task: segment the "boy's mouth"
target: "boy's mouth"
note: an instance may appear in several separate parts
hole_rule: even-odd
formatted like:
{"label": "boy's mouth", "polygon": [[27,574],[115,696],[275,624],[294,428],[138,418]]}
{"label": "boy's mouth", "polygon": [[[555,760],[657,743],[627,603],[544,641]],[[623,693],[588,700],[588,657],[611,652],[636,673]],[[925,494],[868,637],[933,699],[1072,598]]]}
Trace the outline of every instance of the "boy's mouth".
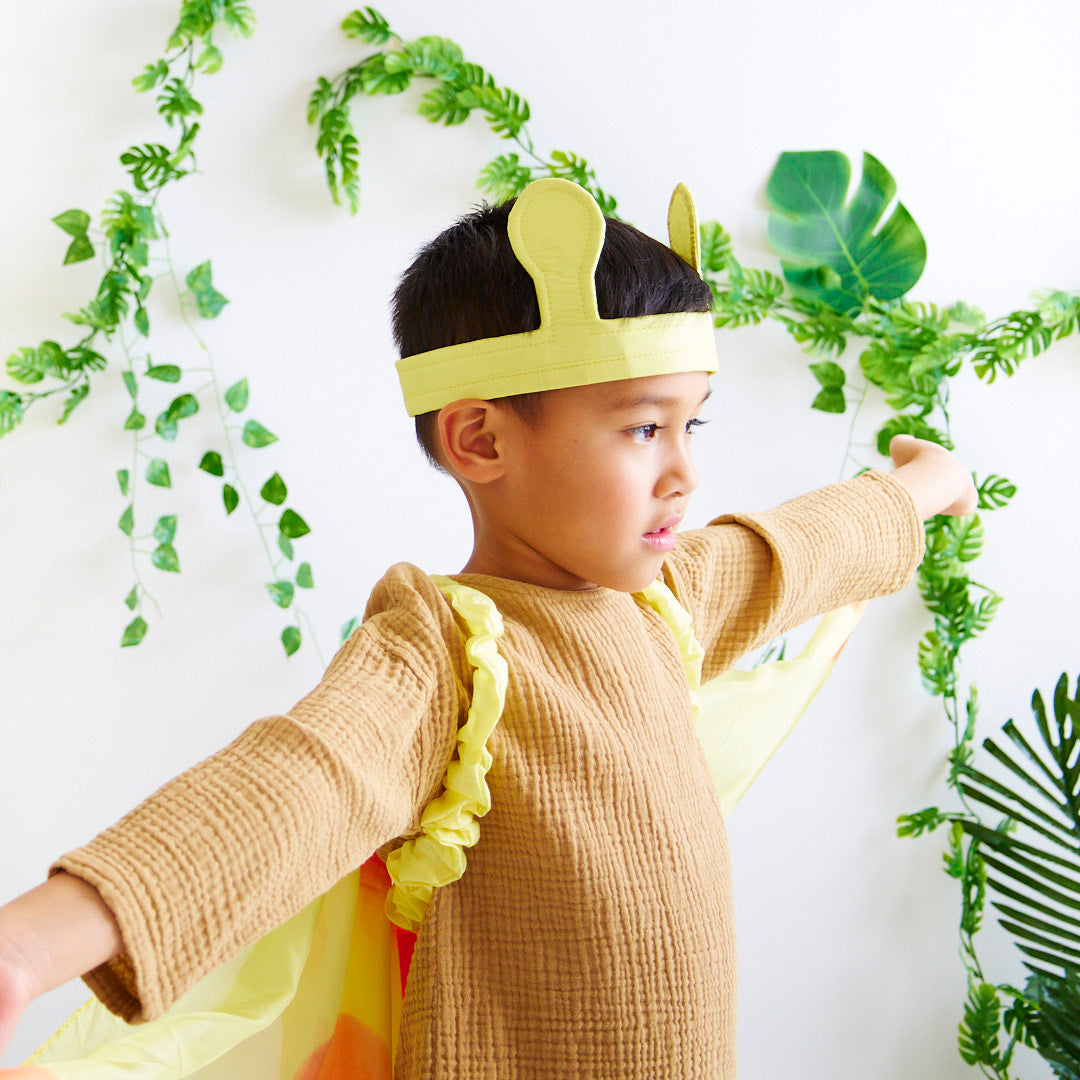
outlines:
{"label": "boy's mouth", "polygon": [[673,550],[676,530],[681,520],[681,515],[667,520],[657,529],[641,535],[644,542],[657,550],[665,552]]}

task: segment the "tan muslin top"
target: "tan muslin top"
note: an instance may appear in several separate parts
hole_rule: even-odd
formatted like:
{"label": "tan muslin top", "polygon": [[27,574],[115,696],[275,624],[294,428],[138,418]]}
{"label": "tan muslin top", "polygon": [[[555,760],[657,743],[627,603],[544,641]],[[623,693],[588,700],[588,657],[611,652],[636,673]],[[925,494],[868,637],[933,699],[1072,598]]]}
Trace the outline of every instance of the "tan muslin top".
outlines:
{"label": "tan muslin top", "polygon": [[[659,615],[631,595],[608,590],[561,591],[478,574],[458,579],[492,596],[506,624],[498,647],[510,666],[505,712],[490,740],[492,805],[463,879],[436,892],[419,935],[406,995],[395,1075],[405,1080],[538,1080],[568,1077],[622,1080],[731,1080],[734,1076],[735,944],[726,835],[705,762],[695,736],[683,667],[671,633]],[[436,795],[469,701],[471,673],[452,608],[424,573],[403,563],[386,573],[370,598],[365,622],[332,662],[319,686],[288,713],[259,720],[228,747],[169,783],[115,826],[55,864],[97,887],[119,922],[127,953],[86,978],[108,1007],[129,1019],[156,1017],[201,976],[291,915],[378,849],[388,850],[416,831],[423,807]],[[663,573],[693,619],[708,679],[769,638],[827,609],[897,590],[909,580],[922,551],[922,531],[907,491],[887,475],[872,473],[755,515],[728,516],[680,536]]]}

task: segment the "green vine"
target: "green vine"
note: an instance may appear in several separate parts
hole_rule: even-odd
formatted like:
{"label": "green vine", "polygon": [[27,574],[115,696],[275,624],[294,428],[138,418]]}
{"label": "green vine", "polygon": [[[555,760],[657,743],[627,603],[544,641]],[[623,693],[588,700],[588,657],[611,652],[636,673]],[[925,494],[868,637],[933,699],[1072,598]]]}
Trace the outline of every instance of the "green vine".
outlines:
{"label": "green vine", "polygon": [[[71,238],[63,263],[83,262],[100,254],[105,268],[95,295],[78,311],[64,316],[85,333],[69,347],[52,340],[17,349],[6,361],[6,374],[24,390],[0,390],[0,437],[11,433],[35,406],[50,398],[64,396],[59,422],[64,425],[91,394],[92,377],[108,367],[110,354],[123,362],[122,378],[131,404],[122,426],[131,436],[131,461],[115,473],[124,507],[116,524],[127,540],[134,583],[124,599],[130,618],[121,635],[121,646],[139,645],[148,631],[148,607],[161,614],[142,571],[147,564],[165,573],[179,573],[178,514],[168,513],[144,522],[138,499],[143,487],[173,488],[168,451],[181,435],[184,422],[210,406],[219,422],[218,447],[203,452],[198,468],[219,481],[223,510],[229,516],[243,503],[257,533],[270,579],[266,586],[269,598],[279,609],[291,609],[294,618],[280,633],[286,655],[294,654],[308,635],[322,663],[312,624],[296,601],[297,592],[315,586],[310,562],[301,562],[293,570],[294,544],[311,530],[301,515],[286,503],[288,488],[276,471],[252,497],[241,470],[237,443],[254,450],[269,446],[278,438],[256,419],[246,415],[250,390],[246,377],[226,387],[219,379],[213,355],[196,328],[196,320],[216,319],[229,301],[215,286],[209,259],[181,276],[174,265],[160,202],[165,191],[197,170],[196,149],[204,107],[195,95],[197,79],[218,72],[225,58],[213,39],[222,30],[247,38],[254,30],[254,10],[243,0],[183,0],[177,24],[168,40],[164,56],[147,65],[131,82],[138,93],[156,93],[156,110],[171,135],[167,141],[131,146],[119,156],[131,183],[108,198],[96,230],[87,212],[73,208],[52,219]],[[148,303],[156,284],[164,278],[174,289],[183,321],[199,347],[204,363],[188,366],[155,360],[150,353],[151,319]],[[181,390],[157,413],[146,404],[162,384]]]}
{"label": "green vine", "polygon": [[324,161],[329,192],[337,205],[343,194],[353,214],[359,209],[359,143],[351,122],[349,105],[357,97],[396,94],[407,90],[415,77],[435,82],[420,98],[419,113],[431,122],[451,126],[463,124],[475,110],[481,113],[498,136],[515,144],[518,150],[495,158],[481,169],[477,186],[500,202],[517,195],[533,179],[548,176],[570,179],[590,192],[607,215],[615,215],[616,199],[598,186],[595,172],[586,160],[570,152],[555,150],[546,158],[537,153],[527,126],[531,111],[527,102],[515,91],[497,85],[493,77],[480,66],[465,60],[460,46],[445,38],[426,35],[408,43],[393,33],[386,19],[370,6],[351,13],[341,25],[345,35],[371,45],[394,44],[393,48],[373,53],[332,79],[320,77],[309,99],[308,122],[318,127],[317,152]]}
{"label": "green vine", "polygon": [[[716,326],[730,330],[774,320],[812,360],[807,369],[817,387],[810,406],[833,415],[851,411],[841,475],[866,468],[854,453],[856,421],[872,389],[893,411],[875,434],[873,445],[884,456],[893,435],[907,433],[952,448],[949,383],[967,363],[984,382],[1014,375],[1023,363],[1080,329],[1080,294],[1054,291],[1036,295],[1034,307],[991,320],[963,302],[942,306],[906,299],[922,272],[927,251],[921,232],[902,203],[893,205],[896,183],[882,164],[867,153],[855,196],[847,201],[851,164],[838,152],[782,154],[768,182],[770,241],[781,258],[781,273],[744,266],[734,255],[730,235],[715,221],[701,225],[702,270],[713,291]],[[915,837],[949,823],[945,870],[960,886],[959,952],[970,986],[958,1032],[959,1055],[987,1076],[1008,1080],[1016,1045],[1035,1047],[1064,1080],[1079,1080],[1080,1036],[1072,1007],[1080,998],[1080,976],[1061,957],[1080,959],[1080,950],[1055,954],[1060,971],[1035,971],[1024,990],[988,981],[976,948],[989,890],[1001,887],[987,872],[989,838],[1009,836],[1015,821],[1009,813],[994,829],[984,824],[975,808],[974,768],[978,699],[976,686],[960,689],[960,660],[965,645],[988,630],[1003,598],[971,573],[984,544],[985,526],[978,513],[963,518],[937,517],[926,524],[926,555],[918,571],[918,588],[932,623],[917,647],[922,684],[939,700],[953,735],[947,779],[960,808],[947,813],[933,807],[899,818],[898,834]],[[403,41],[379,12],[369,6],[351,13],[341,26],[347,35],[379,48],[334,78],[320,77],[310,98],[308,120],[318,128],[316,150],[325,163],[328,186],[335,203],[344,195],[352,212],[359,206],[359,146],[348,111],[355,98],[403,92],[416,77],[435,82],[420,98],[419,113],[433,123],[460,124],[478,109],[499,137],[516,143],[516,151],[496,157],[479,172],[478,187],[498,201],[516,196],[537,176],[565,176],[589,190],[609,216],[617,205],[583,157],[562,150],[541,157],[527,131],[529,103],[465,57],[459,45],[435,35]],[[996,472],[977,480],[979,512],[1004,508],[1017,492],[1014,483]],[[1061,788],[1077,805],[1080,763],[1061,760]],[[840,363],[852,341],[860,344],[856,364],[847,369]],[[1059,931],[1080,944],[1080,920]],[[1074,871],[1080,863],[1080,842],[1064,862]],[[1016,937],[1018,923],[1001,922]]]}

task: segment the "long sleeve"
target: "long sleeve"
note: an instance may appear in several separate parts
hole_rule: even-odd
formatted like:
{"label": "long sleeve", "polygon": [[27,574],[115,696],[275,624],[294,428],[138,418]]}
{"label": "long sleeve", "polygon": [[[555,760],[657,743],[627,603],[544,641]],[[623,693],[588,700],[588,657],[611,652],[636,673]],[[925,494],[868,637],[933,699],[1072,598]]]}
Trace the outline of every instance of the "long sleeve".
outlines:
{"label": "long sleeve", "polygon": [[171,781],[110,829],[57,861],[51,871],[67,870],[96,887],[119,922],[126,953],[85,977],[97,997],[125,1019],[151,1019],[163,1012],[195,981],[300,909],[385,843],[416,829],[422,808],[438,792],[468,693],[461,680],[468,668],[452,613],[430,581],[415,568],[395,568],[383,579],[369,603],[369,617],[335,657],[319,686],[287,713],[258,720],[225,749]]}
{"label": "long sleeve", "polygon": [[909,582],[923,552],[923,531],[912,500],[905,487],[886,473],[872,472],[850,481],[829,486],[761,513],[722,515],[704,528],[683,533],[664,569],[667,582],[691,613],[696,634],[706,653],[703,677],[708,680],[763,643],[827,610],[898,591]]}

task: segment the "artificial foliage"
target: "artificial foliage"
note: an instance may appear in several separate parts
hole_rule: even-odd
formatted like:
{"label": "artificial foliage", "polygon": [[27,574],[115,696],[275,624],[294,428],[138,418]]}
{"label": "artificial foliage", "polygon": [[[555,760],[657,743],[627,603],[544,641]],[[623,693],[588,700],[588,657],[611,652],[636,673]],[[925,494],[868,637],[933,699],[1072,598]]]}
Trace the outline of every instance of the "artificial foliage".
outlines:
{"label": "artificial foliage", "polygon": [[[782,153],[767,182],[768,237],[779,258],[781,272],[741,265],[726,229],[713,220],[701,224],[702,272],[713,290],[715,326],[730,330],[773,320],[809,355],[810,407],[832,414],[850,413],[843,471],[860,471],[869,465],[856,456],[853,434],[862,406],[873,392],[893,410],[872,439],[878,455],[887,455],[890,438],[903,432],[953,448],[949,409],[952,379],[967,363],[984,382],[1016,374],[1020,365],[1080,329],[1080,295],[1055,290],[1036,295],[1034,307],[991,319],[967,303],[934,304],[908,299],[926,264],[926,241],[907,208],[893,201],[898,185],[882,162],[866,153],[853,196],[848,198],[851,162],[837,151]],[[989,739],[985,750],[1012,774],[997,782],[975,768],[978,689],[961,685],[960,662],[963,646],[987,631],[1003,598],[974,574],[986,533],[982,515],[1008,506],[1017,486],[997,472],[976,478],[979,512],[962,518],[939,516],[926,523],[926,554],[917,574],[918,587],[932,625],[918,644],[917,662],[925,689],[940,700],[953,737],[947,778],[959,805],[953,812],[933,807],[900,817],[899,835],[915,837],[949,822],[945,871],[958,881],[961,903],[959,942],[969,988],[957,1030],[960,1056],[987,1076],[1008,1080],[1017,1044],[1033,1047],[1063,1080],[1079,1080],[1080,1027],[1075,1006],[1080,999],[1080,924],[1069,914],[1053,919],[1029,897],[1016,908],[998,902],[1023,874],[1000,869],[1005,850],[1022,859],[1038,858],[1014,839],[1018,809],[1027,805],[1008,783],[1027,781]],[[518,92],[500,86],[454,42],[432,35],[404,41],[381,13],[369,6],[350,13],[341,29],[375,50],[334,78],[320,77],[310,98],[308,120],[318,128],[316,150],[324,160],[331,196],[359,208],[359,147],[348,109],[360,97],[402,93],[417,79],[432,83],[419,99],[418,112],[432,123],[461,124],[478,109],[498,136],[516,146],[480,169],[477,186],[496,201],[514,197],[539,176],[563,176],[580,183],[611,216],[618,205],[584,158],[563,149],[540,155],[528,131],[529,104]],[[989,891],[1008,931],[1030,959],[1044,961],[1023,989],[989,981],[976,948]],[[1075,701],[1067,708],[1059,683],[1058,743],[1036,704],[1037,730],[1057,770],[1051,802],[1075,810],[1080,793],[1075,737]],[[1048,859],[1035,890],[1070,873],[1070,884],[1080,891],[1080,832]],[[1001,815],[987,823],[976,807]],[[1015,740],[1017,729],[1011,721],[1004,732]],[[1005,801],[988,801],[988,789]]]}
{"label": "artificial foliage", "polygon": [[[225,57],[215,42],[224,34],[248,37],[254,30],[254,11],[244,0],[184,0],[164,53],[131,81],[136,92],[154,95],[164,141],[131,146],[119,155],[130,185],[108,197],[96,229],[88,212],[71,208],[52,219],[69,238],[64,265],[100,257],[104,268],[96,293],[79,310],[64,317],[82,332],[69,346],[51,339],[19,348],[6,359],[6,373],[21,388],[0,390],[0,436],[9,435],[31,410],[52,398],[63,401],[57,422],[64,424],[89,396],[97,377],[111,364],[119,365],[130,401],[121,425],[131,436],[131,458],[115,472],[122,506],[116,523],[129,548],[133,585],[122,602],[130,610],[120,636],[121,646],[137,646],[147,634],[153,612],[161,612],[152,592],[150,572],[180,573],[183,532],[177,513],[146,517],[139,506],[143,486],[171,489],[179,450],[215,483],[223,515],[245,508],[265,559],[268,599],[293,616],[279,634],[288,656],[300,649],[306,633],[320,652],[310,622],[296,599],[298,592],[315,586],[309,562],[296,563],[295,543],[310,531],[302,515],[286,503],[288,488],[277,472],[257,487],[248,484],[246,454],[274,444],[278,437],[248,411],[250,392],[247,377],[225,384],[197,324],[218,318],[228,302],[214,280],[210,259],[180,275],[171,256],[161,197],[197,169],[196,153],[204,108],[196,96],[199,80],[220,70]],[[200,362],[183,365],[154,358],[150,299],[160,285],[174,291],[182,318],[197,346]],[[184,422],[206,409],[216,418],[218,435],[210,447],[191,448]],[[159,385],[173,386],[177,393],[160,412],[145,405]]]}

